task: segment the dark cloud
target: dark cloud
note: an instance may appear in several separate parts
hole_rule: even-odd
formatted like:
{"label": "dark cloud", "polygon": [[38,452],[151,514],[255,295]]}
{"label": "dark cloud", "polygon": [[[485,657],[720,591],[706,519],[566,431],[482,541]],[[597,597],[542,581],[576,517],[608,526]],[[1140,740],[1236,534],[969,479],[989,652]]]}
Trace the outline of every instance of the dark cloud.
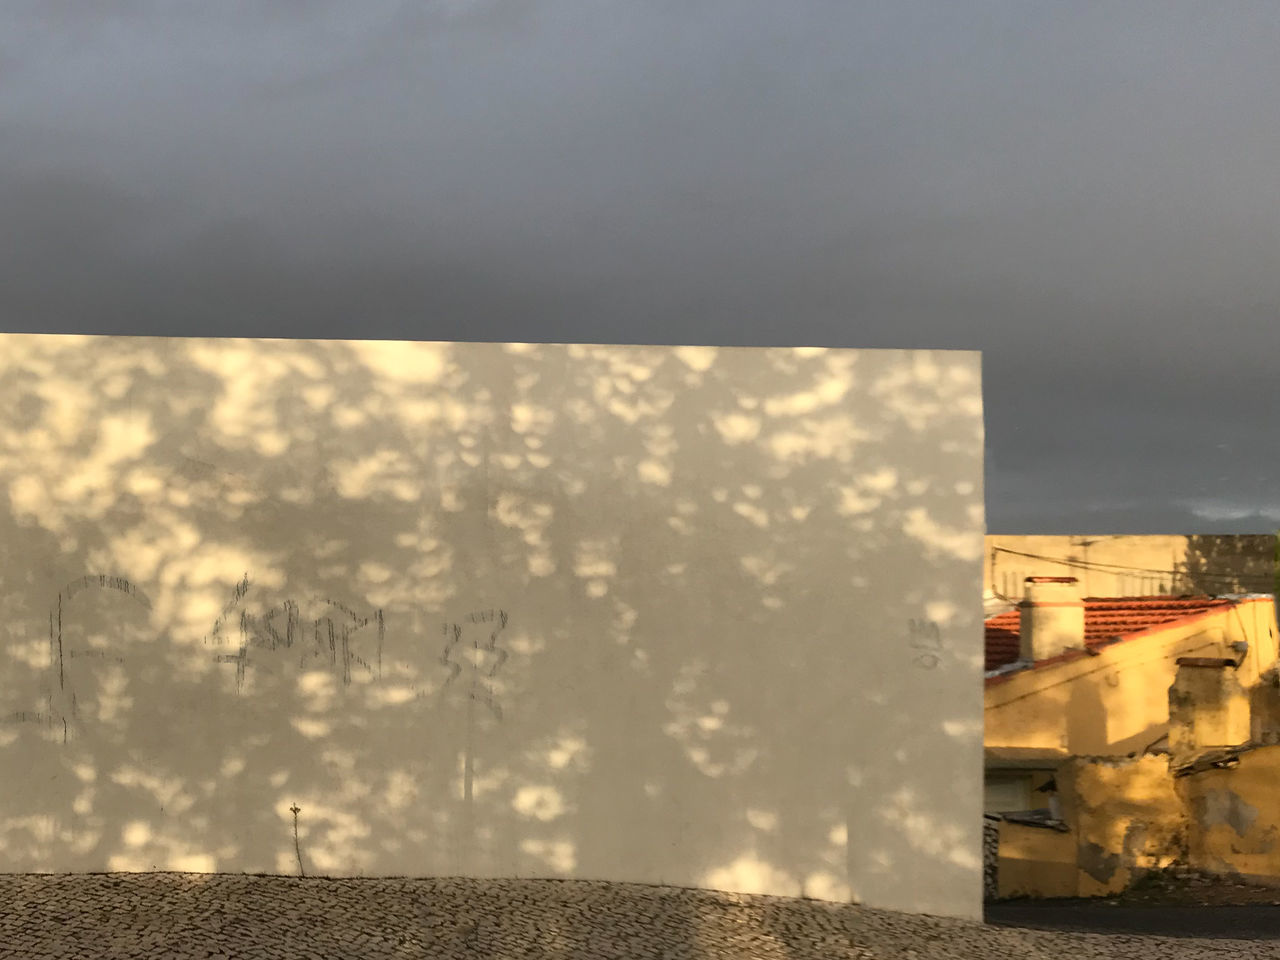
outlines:
{"label": "dark cloud", "polygon": [[1268,530],[1280,520],[1269,478],[1280,466],[1280,443],[1270,421],[1280,276],[1273,267],[1280,199],[1275,183],[1278,21],[1270,4],[1233,4],[1231,16],[1190,3],[1083,5],[733,2],[616,4],[458,0],[371,3],[171,4],[12,4],[0,14],[0,311],[5,329],[124,333],[942,347],[983,349],[989,444],[989,526],[998,532]]}

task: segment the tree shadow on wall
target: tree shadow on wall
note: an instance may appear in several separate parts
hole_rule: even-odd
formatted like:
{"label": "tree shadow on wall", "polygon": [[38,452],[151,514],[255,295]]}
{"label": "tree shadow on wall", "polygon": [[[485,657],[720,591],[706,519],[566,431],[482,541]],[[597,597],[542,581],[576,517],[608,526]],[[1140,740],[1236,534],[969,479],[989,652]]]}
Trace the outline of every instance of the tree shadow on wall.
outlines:
{"label": "tree shadow on wall", "polygon": [[[7,777],[0,817],[4,869],[179,869],[396,875],[571,876],[855,898],[894,907],[980,902],[980,514],[973,515],[982,441],[975,382],[945,354],[914,362],[900,354],[595,347],[462,350],[446,345],[96,340],[78,347],[35,339],[6,359],[0,402],[13,411],[0,465],[12,495],[0,508],[0,576],[9,610],[3,695],[18,719],[3,730]],[[100,582],[65,594],[84,577],[115,577],[141,595]]]}
{"label": "tree shadow on wall", "polygon": [[1277,582],[1275,535],[1196,535],[1188,537],[1183,574],[1185,592],[1211,594],[1244,593],[1275,594]]}

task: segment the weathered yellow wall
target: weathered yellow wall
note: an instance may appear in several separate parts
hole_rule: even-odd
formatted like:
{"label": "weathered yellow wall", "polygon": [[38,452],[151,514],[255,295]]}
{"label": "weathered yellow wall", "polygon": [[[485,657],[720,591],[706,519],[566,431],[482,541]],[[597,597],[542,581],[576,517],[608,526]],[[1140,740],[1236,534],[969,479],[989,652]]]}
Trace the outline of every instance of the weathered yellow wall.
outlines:
{"label": "weathered yellow wall", "polygon": [[979,355],[966,352],[505,344],[0,336],[0,869],[297,871],[292,806],[308,873],[569,876],[806,895],[971,918],[981,916],[981,673],[982,423]]}
{"label": "weathered yellow wall", "polygon": [[1248,690],[1251,727],[1251,739],[1258,743],[1274,744],[1280,740],[1280,688],[1275,677],[1265,677],[1257,684]]}
{"label": "weathered yellow wall", "polygon": [[1241,754],[1238,765],[1232,768],[1206,771],[1181,778],[1176,782],[1192,824],[1188,862],[1195,868],[1218,873],[1235,873],[1280,879],[1280,770],[1280,746],[1267,746]]}
{"label": "weathered yellow wall", "polygon": [[1240,767],[1174,780],[1165,757],[1150,756],[1131,759],[1076,758],[1063,764],[1056,776],[1067,833],[1007,823],[1000,824],[999,896],[1069,897],[1109,896],[1120,892],[1146,872],[1181,862],[1206,871],[1280,877],[1280,815],[1265,812],[1274,808],[1274,791],[1280,779],[1280,750],[1279,746],[1244,754]]}
{"label": "weathered yellow wall", "polygon": [[1264,674],[1275,669],[1280,658],[1280,632],[1277,628],[1275,603],[1272,597],[1249,599],[1233,606],[1226,616],[1225,640],[1228,644],[1243,640],[1249,644],[1249,649],[1237,673],[1240,683],[1247,688],[1255,687]]}
{"label": "weathered yellow wall", "polygon": [[1266,746],[1242,752],[1234,767],[1208,770],[1174,780],[1163,757],[1110,760],[1077,758],[1064,764],[1056,777],[1068,834],[1002,822],[1000,829],[998,889],[1000,896],[1104,896],[1118,893],[1148,870],[1166,868],[1176,861],[1210,874],[1240,875],[1274,883],[1280,880],[1280,810],[1275,803],[1280,784],[1280,746]]}
{"label": "weathered yellow wall", "polygon": [[1183,625],[1175,624],[1149,635],[1106,647],[1096,655],[1020,672],[985,686],[985,744],[989,747],[1063,748],[1076,755],[1120,756],[1144,750],[1168,731],[1168,691],[1176,674],[1176,659],[1184,656],[1235,657],[1230,644],[1240,639],[1249,642],[1249,651],[1237,677],[1246,688],[1256,685],[1262,673],[1277,663],[1277,646],[1274,627],[1274,605],[1269,597],[1246,600],[1225,611],[1210,614]]}
{"label": "weathered yellow wall", "polygon": [[1174,780],[1165,757],[1151,756],[1132,759],[1075,758],[1063,764],[1056,777],[1064,821],[1070,826],[1070,834],[1005,823],[1000,826],[999,896],[1104,896],[1118,893],[1148,870],[1165,868],[1177,861],[1208,873],[1246,876],[1274,882],[1280,881],[1280,810],[1275,802],[1280,786],[1280,746],[1265,746],[1240,753],[1236,767],[1208,770]]}
{"label": "weathered yellow wall", "polygon": [[999,857],[997,883],[998,897],[1076,897],[1078,883],[1074,834],[1002,821],[999,826]]}
{"label": "weathered yellow wall", "polygon": [[1240,682],[1237,669],[1229,666],[1201,666],[1190,664],[1177,668],[1175,680],[1169,691],[1170,726],[1168,744],[1173,764],[1178,765],[1193,758],[1198,752],[1207,748],[1235,746],[1245,743],[1251,739],[1250,698]]}
{"label": "weathered yellow wall", "polygon": [[1068,762],[1059,772],[1058,783],[1063,795],[1064,820],[1073,827],[1078,869],[1077,891],[1079,896],[1099,896],[1119,892],[1137,876],[1135,871],[1164,868],[1186,852],[1188,820],[1164,757],[1148,756],[1130,760],[1108,761],[1078,759]]}

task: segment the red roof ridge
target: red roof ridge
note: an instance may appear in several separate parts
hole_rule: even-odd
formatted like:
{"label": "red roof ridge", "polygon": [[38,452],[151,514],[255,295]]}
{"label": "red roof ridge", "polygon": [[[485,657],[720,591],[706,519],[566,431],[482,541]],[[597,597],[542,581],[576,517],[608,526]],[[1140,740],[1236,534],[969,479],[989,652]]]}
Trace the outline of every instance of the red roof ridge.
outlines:
{"label": "red roof ridge", "polygon": [[[1238,596],[1234,597],[1192,594],[1084,598],[1085,616],[1085,649],[1076,655],[1082,655],[1121,640],[1133,638],[1170,625],[1260,597]],[[1016,608],[985,618],[985,668],[988,672],[1012,665],[1019,660],[1021,610]],[[1040,662],[1046,664],[1074,656],[1069,653]]]}

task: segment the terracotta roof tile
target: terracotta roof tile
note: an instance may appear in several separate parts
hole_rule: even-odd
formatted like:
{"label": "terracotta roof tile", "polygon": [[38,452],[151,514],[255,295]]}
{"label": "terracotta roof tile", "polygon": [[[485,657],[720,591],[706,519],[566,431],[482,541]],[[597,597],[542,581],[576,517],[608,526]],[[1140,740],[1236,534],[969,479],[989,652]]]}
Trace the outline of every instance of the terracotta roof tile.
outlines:
{"label": "terracotta roof tile", "polygon": [[[1230,598],[1203,596],[1150,596],[1146,597],[1085,598],[1085,646],[1091,649],[1163,625],[1231,605],[1236,602]],[[1010,664],[1019,658],[1020,611],[1015,609],[985,620],[985,669],[989,671]]]}

